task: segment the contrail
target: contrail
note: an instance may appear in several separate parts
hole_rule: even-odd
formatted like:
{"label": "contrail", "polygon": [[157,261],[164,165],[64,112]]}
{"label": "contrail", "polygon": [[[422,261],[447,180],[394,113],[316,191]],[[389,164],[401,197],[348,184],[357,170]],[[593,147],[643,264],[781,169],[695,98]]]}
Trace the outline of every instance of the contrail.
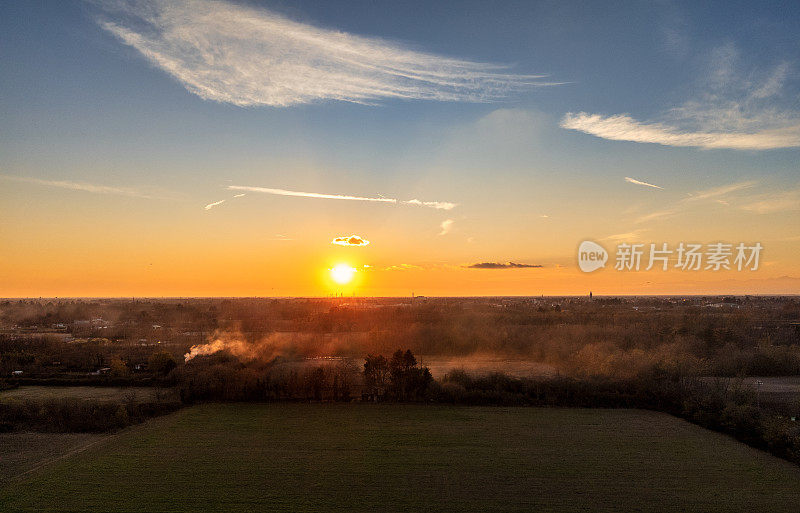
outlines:
{"label": "contrail", "polygon": [[418,206],[423,206],[436,209],[445,210],[450,210],[456,207],[457,203],[434,201],[421,201],[417,199],[413,199],[404,201],[393,198],[388,198],[381,195],[378,197],[367,197],[348,195],[327,194],[312,192],[293,191],[281,189],[249,186],[230,185],[226,187],[229,190],[255,192],[285,196],[343,200],[388,203],[397,204],[399,203]]}
{"label": "contrail", "polygon": [[227,200],[222,200],[214,202],[213,202],[209,204],[205,205],[204,210],[209,210],[216,206],[217,206],[225,202]]}
{"label": "contrail", "polygon": [[663,187],[645,182],[629,177],[624,177],[625,181],[633,184],[640,185],[663,190]]}
{"label": "contrail", "polygon": [[150,199],[154,199],[154,196],[145,194],[135,189],[94,184],[82,182],[77,182],[58,180],[45,180],[33,178],[0,174],[0,178],[18,182],[53,187],[99,194],[106,194],[117,195]]}
{"label": "contrail", "polygon": [[413,200],[404,201],[403,203],[407,204],[430,207],[436,209],[446,210],[450,210],[457,206],[457,204],[449,202],[445,202],[431,201],[424,202],[417,199],[411,199]]}
{"label": "contrail", "polygon": [[281,189],[247,186],[229,185],[227,189],[232,190],[254,192],[286,196],[344,200],[357,201],[397,203],[397,200],[392,198],[374,198],[346,195],[325,194],[319,193],[309,192],[293,191]]}
{"label": "contrail", "polygon": [[[209,210],[213,208],[226,202],[227,200],[224,199],[219,201],[213,202],[204,206],[204,210],[208,211]],[[245,195],[244,193],[240,193],[233,196],[233,199],[244,197]]]}

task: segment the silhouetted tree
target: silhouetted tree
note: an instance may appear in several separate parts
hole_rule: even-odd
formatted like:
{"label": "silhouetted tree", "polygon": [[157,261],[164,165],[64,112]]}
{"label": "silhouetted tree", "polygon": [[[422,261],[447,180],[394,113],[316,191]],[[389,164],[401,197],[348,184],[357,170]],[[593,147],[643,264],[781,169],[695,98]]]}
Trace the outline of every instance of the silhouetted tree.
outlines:
{"label": "silhouetted tree", "polygon": [[367,355],[364,366],[364,383],[370,394],[377,398],[384,395],[387,385],[387,378],[389,374],[389,368],[388,363],[385,357],[381,355]]}
{"label": "silhouetted tree", "polygon": [[172,370],[176,368],[177,364],[172,354],[164,350],[160,351],[157,351],[151,354],[148,360],[148,369],[156,374],[165,375],[169,374]]}
{"label": "silhouetted tree", "polygon": [[403,351],[398,349],[393,355],[389,363],[389,370],[392,396],[396,399],[401,401],[412,400],[418,400],[423,398],[428,386],[432,380],[432,375],[427,367],[421,368],[417,366],[417,361],[413,354],[410,350]]}
{"label": "silhouetted tree", "polygon": [[307,376],[309,387],[312,393],[315,400],[322,400],[322,395],[323,389],[325,385],[325,370],[321,367],[317,367]]}
{"label": "silhouetted tree", "polygon": [[110,373],[112,377],[124,377],[128,376],[129,372],[126,362],[119,357],[115,355],[112,359],[110,363]]}

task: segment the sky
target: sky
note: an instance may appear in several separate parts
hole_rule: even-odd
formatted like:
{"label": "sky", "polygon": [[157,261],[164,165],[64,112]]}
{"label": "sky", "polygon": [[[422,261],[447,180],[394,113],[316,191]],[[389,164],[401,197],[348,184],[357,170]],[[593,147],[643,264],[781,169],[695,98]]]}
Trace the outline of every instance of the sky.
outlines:
{"label": "sky", "polygon": [[[0,14],[0,297],[144,296],[408,296],[615,294],[795,294],[800,292],[800,8],[796,2],[577,2],[209,1],[79,1],[3,2]],[[586,273],[581,269],[579,246],[589,240],[607,252],[605,265]],[[681,265],[680,245],[698,244],[704,260],[697,271]],[[629,246],[643,251],[639,270],[622,257]],[[646,271],[652,251],[665,245],[665,259]],[[720,242],[726,266],[716,270],[711,253]],[[758,261],[736,261],[738,246]]]}

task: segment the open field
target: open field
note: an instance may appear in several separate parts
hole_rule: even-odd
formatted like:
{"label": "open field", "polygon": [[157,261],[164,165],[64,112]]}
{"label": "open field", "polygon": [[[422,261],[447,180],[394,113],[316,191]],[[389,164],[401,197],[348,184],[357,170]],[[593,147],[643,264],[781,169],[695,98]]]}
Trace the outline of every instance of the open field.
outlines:
{"label": "open field", "polygon": [[4,511],[414,511],[425,510],[448,511],[797,511],[800,495],[800,468],[665,414],[636,410],[611,410],[333,404],[211,404],[188,408],[132,428],[33,473],[0,490],[0,508]]}
{"label": "open field", "polygon": [[[767,400],[777,402],[788,402],[800,400],[800,376],[781,376],[779,377],[749,377],[743,378],[743,384],[760,393],[762,400]],[[733,381],[732,377],[727,379]],[[761,385],[757,385],[760,381]]]}
{"label": "open field", "polygon": [[107,387],[85,386],[67,386],[63,387],[45,386],[23,386],[18,388],[0,392],[0,401],[9,400],[16,400],[20,401],[29,400],[37,401],[42,400],[73,399],[97,401],[118,402],[129,399],[150,401],[155,399],[156,392],[160,394],[160,400],[171,399],[175,400],[177,395],[174,390],[158,389],[150,387]]}
{"label": "open field", "polygon": [[103,434],[71,433],[39,433],[22,432],[18,433],[0,433],[0,486],[14,478],[57,459],[105,439],[111,435]]}
{"label": "open field", "polygon": [[710,383],[717,382],[733,385],[739,384],[743,387],[752,391],[758,398],[759,403],[789,416],[796,416],[800,402],[800,376],[780,376],[776,377],[768,376],[762,377],[754,376],[741,378],[707,377],[703,379]]}
{"label": "open field", "polygon": [[457,370],[461,370],[477,376],[500,372],[512,376],[524,378],[548,378],[557,374],[559,369],[547,364],[526,359],[513,359],[473,355],[466,357],[462,356],[448,357],[420,355],[419,359],[420,363],[428,367],[435,378],[440,379],[450,372]]}

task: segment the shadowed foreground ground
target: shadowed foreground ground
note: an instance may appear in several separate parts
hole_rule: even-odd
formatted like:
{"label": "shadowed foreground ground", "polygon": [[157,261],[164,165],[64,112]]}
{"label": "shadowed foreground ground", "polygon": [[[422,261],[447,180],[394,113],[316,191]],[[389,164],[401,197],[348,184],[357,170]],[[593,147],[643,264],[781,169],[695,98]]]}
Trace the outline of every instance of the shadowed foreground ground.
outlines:
{"label": "shadowed foreground ground", "polygon": [[637,410],[609,410],[375,405],[200,405],[135,427],[34,472],[0,489],[0,510],[5,511],[403,511],[771,511],[800,511],[800,468],[667,415]]}

